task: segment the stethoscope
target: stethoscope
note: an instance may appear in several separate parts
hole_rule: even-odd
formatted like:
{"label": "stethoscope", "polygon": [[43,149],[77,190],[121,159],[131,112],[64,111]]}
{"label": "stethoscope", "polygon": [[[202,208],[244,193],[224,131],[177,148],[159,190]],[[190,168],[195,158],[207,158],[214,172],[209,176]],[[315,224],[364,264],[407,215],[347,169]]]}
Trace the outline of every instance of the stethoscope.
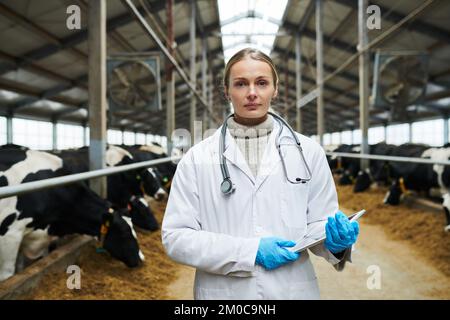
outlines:
{"label": "stethoscope", "polygon": [[[312,177],[310,169],[305,159],[302,148],[297,136],[293,130],[285,120],[281,117],[271,112],[267,112],[279,123],[280,127],[275,143],[280,157],[282,162],[284,171],[286,178],[290,183],[295,184],[305,183],[311,180]],[[306,169],[308,176],[307,178],[296,177],[295,180],[291,180],[288,175],[286,164],[283,157],[281,147],[280,139],[283,128],[283,125],[288,128],[291,134],[295,141],[295,145],[300,153],[300,157]],[[221,137],[219,145],[220,159],[220,164],[223,180],[220,187],[223,194],[231,194],[236,189],[235,186],[232,182],[229,173],[224,154],[225,141],[227,125],[227,120],[235,114],[233,113],[227,116],[222,126],[221,133]]]}

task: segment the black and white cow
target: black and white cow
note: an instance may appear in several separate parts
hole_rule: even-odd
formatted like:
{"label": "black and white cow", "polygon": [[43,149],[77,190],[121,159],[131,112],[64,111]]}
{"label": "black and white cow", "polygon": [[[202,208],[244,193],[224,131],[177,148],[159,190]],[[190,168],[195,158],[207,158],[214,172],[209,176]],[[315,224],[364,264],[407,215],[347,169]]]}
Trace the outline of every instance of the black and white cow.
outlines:
{"label": "black and white cow", "polygon": [[[144,193],[157,199],[162,199],[168,195],[162,188],[159,180],[152,171],[145,169],[133,170],[115,174],[107,177],[107,199],[113,204],[114,208],[120,209],[132,218],[133,224],[142,229],[152,231],[157,230],[159,226],[149,206],[144,206],[143,197]],[[89,159],[88,148],[84,148],[58,151],[55,154],[63,158],[66,162],[70,162],[74,171],[79,172],[84,172],[89,170]],[[117,166],[135,163],[139,160],[134,159],[132,154],[123,148],[113,145],[109,145],[106,151],[106,164],[109,166]]]}
{"label": "black and white cow", "polygon": [[[103,248],[115,258],[123,262],[130,267],[136,267],[145,259],[139,248],[137,238],[130,219],[113,210],[108,202],[102,199],[82,182],[38,191],[16,196],[0,199],[0,280],[6,279],[15,273],[15,265],[19,250],[31,259],[41,256],[54,236],[62,236],[75,233],[100,237],[101,226],[107,221],[110,225],[103,237]],[[15,149],[1,149],[0,154],[0,187],[4,186],[17,185],[22,183],[66,175],[74,172],[62,158],[46,152]]]}
{"label": "black and white cow", "polygon": [[[365,170],[360,170],[355,181],[354,187],[353,191],[356,193],[365,191],[371,186],[372,182],[377,182],[378,184],[382,184],[386,185],[390,183],[389,165],[387,161],[375,160],[369,160],[369,168]],[[396,146],[382,142],[369,146],[369,153],[375,155],[384,155],[388,156],[392,155],[393,150],[395,150]],[[357,165],[360,166],[360,159],[352,159],[358,162]]]}
{"label": "black and white cow", "polygon": [[[389,181],[388,166],[386,165],[386,161],[373,160],[369,160],[369,168],[363,171],[360,167],[361,160],[357,158],[341,157],[333,156],[328,158],[329,166],[333,172],[341,175],[338,181],[339,185],[345,185],[354,184],[353,192],[361,192],[367,190],[373,182],[382,183],[386,183]],[[380,155],[390,155],[391,150],[397,146],[395,146],[380,142],[380,143],[369,145],[369,154]],[[347,145],[345,144],[331,150],[333,152],[360,153],[360,145]]]}
{"label": "black and white cow", "polygon": [[[439,188],[443,199],[443,207],[447,221],[447,225],[444,231],[450,231],[450,167],[442,165],[434,165],[414,163],[394,162],[390,162],[390,173],[393,177],[394,181],[390,189],[384,199],[384,204],[398,205],[402,194],[408,190],[413,190],[417,192],[424,192],[427,196],[432,188]],[[432,148],[426,145],[420,144],[404,144],[397,147],[392,153],[393,156],[410,157],[414,157],[430,159],[437,161],[446,161],[450,160],[450,147]]]}
{"label": "black and white cow", "polygon": [[[132,153],[134,157],[138,158],[140,162],[141,161],[153,160],[168,157],[163,148],[159,145],[153,143],[145,145],[123,146],[120,146]],[[176,166],[177,165],[170,161],[153,166],[153,170],[154,168],[153,174],[160,178],[161,183],[168,192],[170,191],[170,186],[171,182],[176,170]]]}
{"label": "black and white cow", "polygon": [[[349,185],[353,183],[357,176],[360,169],[359,159],[350,158],[346,157],[341,157],[333,156],[328,159],[330,168],[333,172],[341,175],[338,181],[338,185]],[[343,144],[332,150],[333,152],[350,153],[360,153],[360,145],[353,145]]]}

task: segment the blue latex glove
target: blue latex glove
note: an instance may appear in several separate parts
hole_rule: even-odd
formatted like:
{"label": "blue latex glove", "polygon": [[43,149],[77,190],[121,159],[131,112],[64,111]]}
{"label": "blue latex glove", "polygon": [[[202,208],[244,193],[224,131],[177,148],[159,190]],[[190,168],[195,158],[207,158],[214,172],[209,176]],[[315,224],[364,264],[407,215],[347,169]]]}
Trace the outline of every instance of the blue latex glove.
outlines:
{"label": "blue latex glove", "polygon": [[338,211],[334,217],[328,217],[328,221],[325,227],[326,234],[325,247],[334,254],[339,253],[350,247],[355,243],[357,238],[359,234],[359,225],[357,221],[349,221],[345,214],[340,211]]}
{"label": "blue latex glove", "polygon": [[271,270],[275,269],[289,262],[297,260],[300,256],[300,253],[292,252],[288,251],[285,247],[291,247],[295,246],[295,242],[286,240],[280,238],[272,237],[264,237],[260,241],[256,258],[256,263],[262,266],[266,269]]}

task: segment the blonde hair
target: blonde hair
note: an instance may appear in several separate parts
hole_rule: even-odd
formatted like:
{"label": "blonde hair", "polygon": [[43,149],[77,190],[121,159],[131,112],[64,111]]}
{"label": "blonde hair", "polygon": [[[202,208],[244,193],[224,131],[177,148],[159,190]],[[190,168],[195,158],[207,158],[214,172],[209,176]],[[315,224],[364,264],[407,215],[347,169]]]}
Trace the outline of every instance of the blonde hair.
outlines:
{"label": "blonde hair", "polygon": [[274,83],[274,87],[277,88],[278,84],[278,78],[279,80],[278,74],[271,58],[261,51],[257,49],[253,48],[246,48],[239,51],[233,55],[227,63],[225,68],[223,80],[223,84],[225,88],[229,88],[229,80],[231,67],[236,63],[242,60],[247,57],[257,60],[265,62],[271,67]]}

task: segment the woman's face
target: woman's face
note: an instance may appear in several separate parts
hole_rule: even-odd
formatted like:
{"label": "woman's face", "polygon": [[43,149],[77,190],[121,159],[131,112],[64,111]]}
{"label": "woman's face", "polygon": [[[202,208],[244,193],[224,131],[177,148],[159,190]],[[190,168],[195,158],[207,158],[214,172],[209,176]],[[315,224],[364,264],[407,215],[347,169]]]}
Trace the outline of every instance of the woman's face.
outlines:
{"label": "woman's face", "polygon": [[234,107],[235,115],[240,118],[253,119],[262,118],[266,116],[270,105],[271,99],[277,95],[277,90],[275,86],[271,68],[269,64],[263,61],[251,59],[250,57],[246,57],[233,65],[230,70],[230,75],[228,85],[226,92]]}

